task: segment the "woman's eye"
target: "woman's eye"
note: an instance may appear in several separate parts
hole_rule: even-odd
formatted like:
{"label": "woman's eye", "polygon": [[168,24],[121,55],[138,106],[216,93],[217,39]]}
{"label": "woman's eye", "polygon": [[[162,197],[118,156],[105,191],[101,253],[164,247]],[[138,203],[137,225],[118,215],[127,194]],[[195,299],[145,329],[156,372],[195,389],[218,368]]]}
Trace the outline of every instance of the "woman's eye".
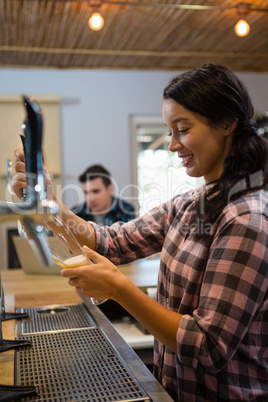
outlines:
{"label": "woman's eye", "polygon": [[[180,134],[185,134],[188,130],[188,128],[184,129],[179,129],[176,131]],[[172,136],[172,132],[170,131],[169,133],[168,131],[166,135],[169,137]]]}
{"label": "woman's eye", "polygon": [[178,131],[181,135],[182,134],[186,133],[188,129],[178,129]]}

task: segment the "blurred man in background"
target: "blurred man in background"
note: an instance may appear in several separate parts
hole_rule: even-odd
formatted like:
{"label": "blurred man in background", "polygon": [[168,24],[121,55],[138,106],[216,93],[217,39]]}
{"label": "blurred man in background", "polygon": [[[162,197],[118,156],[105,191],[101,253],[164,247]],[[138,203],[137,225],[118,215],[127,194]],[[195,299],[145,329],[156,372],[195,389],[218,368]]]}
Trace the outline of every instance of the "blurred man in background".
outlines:
{"label": "blurred man in background", "polygon": [[114,186],[110,172],[101,165],[92,165],[85,170],[79,177],[79,181],[81,182],[85,200],[83,204],[73,207],[72,210],[75,214],[87,221],[92,221],[100,225],[110,225],[118,221],[127,222],[135,218],[135,211],[133,206],[129,203],[121,199],[114,196]]}

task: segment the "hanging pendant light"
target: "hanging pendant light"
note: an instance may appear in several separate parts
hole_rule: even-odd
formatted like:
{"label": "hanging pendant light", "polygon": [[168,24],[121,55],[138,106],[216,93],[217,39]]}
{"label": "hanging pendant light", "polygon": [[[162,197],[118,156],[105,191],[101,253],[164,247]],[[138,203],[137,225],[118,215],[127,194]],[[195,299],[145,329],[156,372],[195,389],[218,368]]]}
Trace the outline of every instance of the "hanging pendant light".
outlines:
{"label": "hanging pendant light", "polygon": [[249,8],[248,10],[248,5],[244,3],[241,3],[236,7],[239,20],[235,26],[234,29],[237,36],[243,37],[249,34],[250,30],[250,26],[249,25],[245,19],[247,14],[248,14]]}
{"label": "hanging pendant light", "polygon": [[97,31],[102,29],[104,25],[104,20],[102,16],[99,11],[99,10],[101,6],[102,5],[101,0],[90,0],[89,3],[90,7],[92,8],[93,12],[91,16],[88,21],[88,24],[91,29]]}

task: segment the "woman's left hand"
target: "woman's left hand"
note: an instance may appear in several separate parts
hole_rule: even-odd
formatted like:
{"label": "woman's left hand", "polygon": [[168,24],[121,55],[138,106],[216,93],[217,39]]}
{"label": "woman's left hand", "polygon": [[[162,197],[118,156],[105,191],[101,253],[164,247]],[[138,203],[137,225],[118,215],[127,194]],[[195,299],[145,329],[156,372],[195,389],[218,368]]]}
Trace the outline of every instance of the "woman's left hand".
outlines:
{"label": "woman's left hand", "polygon": [[62,276],[69,279],[68,283],[85,296],[100,299],[111,299],[116,300],[116,296],[122,282],[126,278],[118,269],[115,265],[106,258],[85,246],[83,248],[88,257],[93,263],[92,265],[83,266],[74,268],[68,268],[61,271]]}
{"label": "woman's left hand", "polygon": [[98,299],[112,299],[119,303],[124,308],[144,326],[147,330],[175,353],[177,349],[176,335],[181,317],[177,312],[170,311],[146,295],[143,291],[139,289],[125,276],[121,273],[115,265],[111,263],[108,259],[89,249],[84,246],[84,250],[94,264],[75,268],[65,269],[61,271],[63,277],[69,278],[69,284],[75,288],[86,297],[92,297]]}

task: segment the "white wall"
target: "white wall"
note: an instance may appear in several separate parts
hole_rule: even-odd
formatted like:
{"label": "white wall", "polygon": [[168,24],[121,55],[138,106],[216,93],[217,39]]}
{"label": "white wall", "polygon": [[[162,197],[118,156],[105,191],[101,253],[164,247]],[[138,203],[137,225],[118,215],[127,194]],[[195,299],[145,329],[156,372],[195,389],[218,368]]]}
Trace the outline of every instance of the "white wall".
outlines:
{"label": "white wall", "polygon": [[[94,70],[0,69],[0,94],[57,94],[62,98],[61,107],[61,128],[63,185],[76,182],[77,177],[85,168],[94,163],[101,163],[109,169],[116,180],[120,189],[131,182],[131,157],[129,123],[129,116],[134,115],[161,115],[163,89],[175,72],[119,71]],[[247,85],[258,113],[268,109],[268,73],[241,73],[238,74]],[[64,202],[70,207],[75,202],[74,194],[65,192]]]}

